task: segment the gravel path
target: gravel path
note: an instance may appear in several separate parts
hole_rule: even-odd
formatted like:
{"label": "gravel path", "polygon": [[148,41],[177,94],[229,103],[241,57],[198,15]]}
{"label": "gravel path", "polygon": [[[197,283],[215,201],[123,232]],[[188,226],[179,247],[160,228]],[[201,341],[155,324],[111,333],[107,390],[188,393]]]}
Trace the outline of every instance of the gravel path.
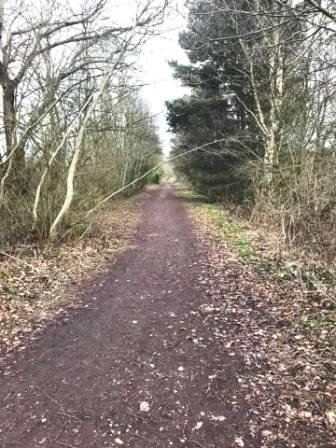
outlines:
{"label": "gravel path", "polygon": [[1,448],[18,447],[61,447],[100,448],[121,446],[143,448],[193,447],[208,448],[253,447],[261,446],[257,436],[252,442],[249,429],[249,409],[237,378],[247,372],[244,363],[237,355],[233,356],[214,335],[214,330],[208,319],[206,307],[199,313],[200,306],[207,303],[207,297],[200,280],[207,268],[207,257],[195,238],[182,201],[174,196],[174,189],[169,183],[152,192],[145,206],[143,218],[133,244],[95,284],[83,286],[86,308],[78,312],[67,322],[56,324],[48,329],[45,335],[24,352],[15,356],[3,370],[0,385],[0,444]]}

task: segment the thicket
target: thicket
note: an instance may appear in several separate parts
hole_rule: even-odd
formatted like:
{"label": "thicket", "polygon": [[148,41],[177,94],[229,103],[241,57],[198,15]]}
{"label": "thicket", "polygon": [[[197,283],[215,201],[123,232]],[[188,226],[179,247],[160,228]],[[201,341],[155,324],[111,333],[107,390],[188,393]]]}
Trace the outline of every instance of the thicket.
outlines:
{"label": "thicket", "polygon": [[[1,46],[0,77],[2,110],[0,114],[0,249],[5,249],[19,242],[60,238],[76,223],[82,220],[108,196],[125,186],[157,164],[161,152],[159,140],[153,118],[140,96],[134,73],[134,68],[144,44],[153,34],[164,18],[166,2],[152,1],[138,1],[133,12],[128,10],[129,23],[124,23],[114,3],[108,0],[91,0],[73,5],[66,1],[51,2],[42,0],[38,7],[28,0],[8,0],[0,4],[0,38]],[[147,181],[145,177],[142,181],[124,191],[130,195]]]}
{"label": "thicket", "polygon": [[335,231],[336,204],[335,199],[335,107],[336,103],[335,64],[335,38],[336,10],[334,2],[296,1],[285,2],[264,0],[211,0],[207,2],[188,1],[189,17],[187,29],[180,34],[180,44],[189,57],[190,65],[171,64],[177,79],[190,88],[190,94],[167,103],[169,124],[172,131],[176,134],[173,155],[182,154],[188,147],[205,142],[217,141],[205,149],[177,159],[175,169],[189,180],[196,191],[216,200],[229,200],[248,208],[253,219],[276,228],[289,243],[324,256],[330,262],[334,263],[336,246]]}

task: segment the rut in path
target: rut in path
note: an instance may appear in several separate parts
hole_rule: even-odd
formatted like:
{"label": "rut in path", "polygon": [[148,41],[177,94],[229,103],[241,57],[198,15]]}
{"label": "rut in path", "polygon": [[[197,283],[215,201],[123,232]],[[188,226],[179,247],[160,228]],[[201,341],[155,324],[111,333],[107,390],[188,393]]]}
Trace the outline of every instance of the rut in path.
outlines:
{"label": "rut in path", "polygon": [[44,336],[24,353],[18,354],[4,370],[0,385],[0,448],[62,447],[99,448],[121,446],[143,448],[193,447],[210,448],[251,447],[260,445],[251,441],[249,434],[249,410],[236,379],[245,372],[244,362],[237,357],[231,358],[219,340],[213,337],[213,327],[197,311],[200,305],[207,302],[207,297],[197,281],[206,266],[206,256],[196,241],[182,201],[175,197],[173,186],[166,184],[151,194],[146,204],[143,217],[134,243],[96,283],[85,290],[85,299],[90,309],[76,313],[69,322],[50,327]]}

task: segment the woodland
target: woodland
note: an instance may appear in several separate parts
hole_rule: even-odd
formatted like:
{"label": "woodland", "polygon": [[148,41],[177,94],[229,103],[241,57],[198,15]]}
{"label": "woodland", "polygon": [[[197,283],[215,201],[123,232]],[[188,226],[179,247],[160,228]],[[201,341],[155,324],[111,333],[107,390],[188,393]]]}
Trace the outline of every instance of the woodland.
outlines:
{"label": "woodland", "polygon": [[[335,237],[335,51],[336,13],[333,1],[210,0],[206,2],[194,0],[186,2],[187,26],[180,34],[179,42],[191,62],[185,65],[170,61],[175,77],[190,93],[167,103],[167,117],[169,128],[175,136],[171,156],[175,161],[175,172],[189,181],[193,189],[211,201],[225,201],[240,207],[258,224],[270,225],[286,243],[322,257],[327,263],[334,265],[336,242]],[[29,1],[8,0],[2,3],[0,13],[0,32],[2,55],[0,65],[1,102],[0,197],[0,248],[7,250],[19,243],[61,241],[75,226],[94,218],[96,211],[120,190],[130,196],[148,181],[147,173],[161,160],[161,147],[155,120],[140,94],[141,86],[136,75],[137,60],[146,42],[155,38],[171,4],[152,1],[138,3],[133,23],[115,23],[109,18],[110,2],[101,0],[71,6],[68,2],[44,2],[39,5]]]}
{"label": "woodland", "polygon": [[[336,245],[336,1],[329,0],[0,0],[0,372],[0,445],[4,447],[130,447],[334,448],[336,438],[335,327]],[[165,154],[162,126],[152,107],[157,98],[144,100],[141,61],[148,43],[158,44],[170,36],[171,26],[187,59],[182,64],[175,41],[176,60],[167,61],[182,97],[165,91],[167,127],[172,138],[170,155]],[[155,85],[165,85],[163,77],[151,59]]]}
{"label": "woodland", "polygon": [[334,1],[230,0],[198,1],[188,1],[188,25],[180,35],[179,43],[188,56],[190,63],[185,65],[172,61],[171,66],[177,79],[190,89],[190,94],[167,103],[169,127],[175,135],[173,154],[180,155],[191,147],[206,144],[205,148],[179,158],[175,164],[177,172],[188,180],[196,191],[213,201],[223,201],[240,207],[256,225],[262,224],[274,230],[290,246],[299,248],[309,255],[316,254],[334,269],[336,244],[335,235],[335,107],[336,101],[335,58],[336,7]]}
{"label": "woodland", "polygon": [[[154,35],[165,15],[166,2],[138,2],[125,25],[110,17],[115,11],[106,0],[89,1],[84,3],[18,0],[1,1],[0,18],[0,38],[2,55],[0,65],[1,105],[0,194],[0,247],[6,250],[18,244],[56,242],[63,238],[69,230],[83,221],[106,201],[109,196],[146,172],[157,162],[161,152],[160,143],[153,116],[139,94],[140,86],[134,67],[145,42]],[[127,191],[127,195],[142,187],[144,182],[139,182]]]}

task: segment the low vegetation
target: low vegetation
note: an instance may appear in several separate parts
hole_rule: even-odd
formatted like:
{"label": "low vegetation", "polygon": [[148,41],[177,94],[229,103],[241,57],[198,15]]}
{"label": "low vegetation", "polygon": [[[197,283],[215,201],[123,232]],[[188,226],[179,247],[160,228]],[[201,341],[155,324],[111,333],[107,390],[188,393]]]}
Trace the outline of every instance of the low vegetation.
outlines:
{"label": "low vegetation", "polygon": [[162,168],[159,168],[155,170],[149,175],[149,179],[152,184],[160,184],[162,179],[164,175],[164,172]]}
{"label": "low vegetation", "polygon": [[[87,279],[95,268],[123,247],[136,224],[139,212],[139,192],[147,183],[160,180],[162,174],[159,169],[151,177],[145,175],[160,162],[162,156],[160,142],[154,118],[142,98],[135,68],[145,44],[165,18],[166,2],[138,1],[127,17],[120,14],[120,5],[108,0],[90,0],[86,2],[42,1],[37,4],[28,0],[6,0],[0,4],[0,90],[2,110],[0,116],[0,348],[5,351],[22,346],[25,336],[44,327],[54,317],[64,317],[73,297],[77,297],[73,288],[81,279]],[[114,199],[117,191],[122,198]],[[72,306],[81,307],[78,300]]]}

